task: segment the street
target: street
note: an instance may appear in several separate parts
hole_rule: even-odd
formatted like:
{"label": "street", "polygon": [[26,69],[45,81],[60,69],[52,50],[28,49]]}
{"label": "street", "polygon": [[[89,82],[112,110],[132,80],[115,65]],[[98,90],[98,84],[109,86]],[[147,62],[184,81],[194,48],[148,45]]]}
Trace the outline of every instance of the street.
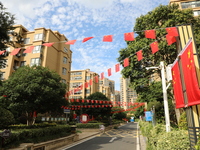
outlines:
{"label": "street", "polygon": [[100,134],[83,142],[79,141],[81,142],[74,144],[70,145],[63,150],[67,150],[108,150],[127,150],[131,149],[132,150],[136,150],[137,140],[137,123],[128,123],[123,126],[122,126],[117,129],[113,129]]}

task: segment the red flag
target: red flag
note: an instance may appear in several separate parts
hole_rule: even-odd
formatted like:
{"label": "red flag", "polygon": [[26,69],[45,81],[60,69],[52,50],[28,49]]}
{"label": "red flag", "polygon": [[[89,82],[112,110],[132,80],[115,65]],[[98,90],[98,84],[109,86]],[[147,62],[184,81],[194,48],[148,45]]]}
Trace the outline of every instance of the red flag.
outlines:
{"label": "red flag", "polygon": [[124,61],[124,67],[130,66],[129,65],[129,58],[125,58]]}
{"label": "red flag", "polygon": [[119,63],[115,65],[115,72],[119,72],[120,70],[120,64]]}
{"label": "red flag", "polygon": [[88,82],[85,82],[85,88],[88,88]]}
{"label": "red flag", "polygon": [[23,53],[31,53],[34,48],[34,46],[30,46],[27,48],[26,49]]}
{"label": "red flag", "polygon": [[112,42],[113,39],[113,35],[107,35],[103,37],[103,42]]}
{"label": "red flag", "polygon": [[82,103],[86,102],[84,101],[86,100],[82,99]]}
{"label": "red flag", "polygon": [[142,50],[138,50],[140,51],[136,52],[138,61],[142,60],[143,58]]}
{"label": "red flag", "polygon": [[15,55],[19,53],[17,52],[19,52],[21,48],[16,48],[18,49],[14,49],[10,54],[11,55]]}
{"label": "red flag", "polygon": [[111,68],[109,68],[108,71],[108,76],[111,76],[112,75],[111,70]]}
{"label": "red flag", "polygon": [[158,42],[156,41],[150,44],[152,52],[152,54],[156,53],[159,49],[158,44]]}
{"label": "red flag", "polygon": [[55,42],[51,43],[45,43],[41,45],[43,45],[49,47],[51,47],[54,43]]}
{"label": "red flag", "polygon": [[100,77],[96,76],[95,77],[95,82],[98,83],[98,78]]}
{"label": "red flag", "polygon": [[69,100],[72,102],[74,102],[74,99]]}
{"label": "red flag", "polygon": [[95,37],[87,37],[83,39],[82,43],[83,43]]}
{"label": "red flag", "polygon": [[0,55],[1,55],[7,50],[2,50],[4,51],[0,51]]}
{"label": "red flag", "polygon": [[104,72],[102,72],[101,75],[101,80],[105,79],[104,78]]}
{"label": "red flag", "polygon": [[156,39],[156,34],[155,30],[145,30],[145,38]]}
{"label": "red flag", "polygon": [[132,32],[128,33],[124,33],[124,40],[127,41],[134,41],[134,33]]}
{"label": "red flag", "polygon": [[173,87],[173,90],[176,104],[176,108],[180,108],[184,107],[184,101],[183,92],[181,80],[180,76],[180,72],[179,68],[178,61],[176,60],[173,65],[171,70],[172,70]]}
{"label": "red flag", "polygon": [[79,99],[76,99],[76,102],[79,102]]}
{"label": "red flag", "polygon": [[182,67],[183,72],[184,76],[184,79],[186,90],[188,101],[188,106],[191,106],[200,104],[200,91],[197,78],[195,66],[194,62],[193,45],[192,41],[190,40],[189,42],[182,51],[181,50],[180,56]]}
{"label": "red flag", "polygon": [[92,86],[92,79],[90,79],[89,82],[90,86]]}
{"label": "red flag", "polygon": [[168,34],[167,33],[166,37],[168,45],[170,45],[176,42],[176,40],[175,36],[171,36]]}
{"label": "red flag", "polygon": [[73,45],[76,41],[77,40],[69,40],[71,41],[67,41],[65,44]]}
{"label": "red flag", "polygon": [[179,36],[178,32],[177,27],[168,27],[170,28],[166,28],[167,33],[171,36]]}

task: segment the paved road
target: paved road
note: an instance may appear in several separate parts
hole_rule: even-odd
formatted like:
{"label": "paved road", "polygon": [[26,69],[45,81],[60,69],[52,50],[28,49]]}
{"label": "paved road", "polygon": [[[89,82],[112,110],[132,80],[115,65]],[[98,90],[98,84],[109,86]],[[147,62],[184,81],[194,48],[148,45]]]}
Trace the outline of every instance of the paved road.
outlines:
{"label": "paved road", "polygon": [[113,129],[105,132],[87,140],[88,141],[81,142],[71,145],[64,149],[67,150],[136,150],[137,134],[137,123],[129,123],[117,129]]}

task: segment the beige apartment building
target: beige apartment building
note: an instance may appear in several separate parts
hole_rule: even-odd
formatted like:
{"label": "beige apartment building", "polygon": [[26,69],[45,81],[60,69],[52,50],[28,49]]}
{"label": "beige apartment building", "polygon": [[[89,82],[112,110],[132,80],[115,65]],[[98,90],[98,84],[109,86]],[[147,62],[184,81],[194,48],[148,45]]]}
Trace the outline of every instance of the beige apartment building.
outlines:
{"label": "beige apartment building", "polygon": [[120,102],[120,91],[115,90],[115,101],[114,106],[118,106],[118,105]]}
{"label": "beige apartment building", "polygon": [[[71,76],[70,81],[70,91],[74,91],[73,90],[81,87],[82,85],[82,89],[72,93],[72,94],[69,95],[70,100],[71,99],[80,99],[85,98],[90,95],[94,93],[99,91],[99,82],[98,84],[95,80],[95,78],[97,75],[99,80],[99,75],[96,73],[89,70],[91,69],[87,69],[85,70],[80,70],[72,71],[70,72]],[[85,83],[87,83],[87,87],[86,85]],[[93,84],[90,84],[91,83]]]}
{"label": "beige apartment building", "polygon": [[136,91],[130,88],[129,85],[130,82],[129,79],[120,78],[120,97],[121,107],[125,108],[123,109],[128,109],[130,107],[129,104],[132,103],[136,102],[137,98],[137,94]]}
{"label": "beige apartment building", "polygon": [[199,16],[200,14],[200,1],[198,0],[170,0],[169,4],[174,4],[175,3],[179,5],[180,9],[186,9],[190,8],[193,9],[194,15],[195,16]]}
{"label": "beige apartment building", "polygon": [[113,102],[115,101],[115,81],[111,80],[107,79],[109,78],[105,78],[101,80],[100,79],[99,88],[99,92],[103,93],[105,96]]}
{"label": "beige apartment building", "polygon": [[[15,48],[11,47],[8,47],[3,55],[6,55],[5,59],[6,65],[5,67],[0,69],[1,75],[1,79],[4,80],[8,79],[8,77],[20,67],[27,65],[31,66],[36,65],[40,65],[44,67],[48,67],[48,68],[57,72],[61,77],[63,82],[69,85],[70,77],[71,64],[72,52],[70,49],[70,46],[65,44],[67,40],[67,38],[62,34],[61,34],[57,31],[52,31],[51,29],[39,28],[34,29],[34,31],[29,31],[24,27],[21,25],[14,25],[15,28],[14,32],[18,33],[22,37],[21,39],[21,43],[16,43]],[[10,55],[10,52],[17,48],[16,47],[21,49],[20,50],[16,55]],[[34,47],[31,53],[22,53],[30,46]],[[50,42],[54,42],[54,44],[50,47],[44,46],[41,44],[48,43],[52,43]],[[15,41],[17,40],[10,33],[10,40]]]}

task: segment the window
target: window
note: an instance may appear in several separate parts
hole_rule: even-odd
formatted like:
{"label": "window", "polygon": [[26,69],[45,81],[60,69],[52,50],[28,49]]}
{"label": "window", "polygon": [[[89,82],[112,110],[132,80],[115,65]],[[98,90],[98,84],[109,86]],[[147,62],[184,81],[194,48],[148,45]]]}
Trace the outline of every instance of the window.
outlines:
{"label": "window", "polygon": [[63,63],[66,64],[67,64],[67,57],[63,57]]}
{"label": "window", "polygon": [[74,72],[72,73],[70,74],[72,75],[82,75],[82,72]]}
{"label": "window", "polygon": [[66,84],[66,80],[64,79],[60,80],[63,81],[61,82]]}
{"label": "window", "polygon": [[41,51],[41,45],[36,45],[38,46],[35,46],[32,52],[33,53],[40,53]]}
{"label": "window", "polygon": [[24,40],[24,44],[29,44],[30,42],[30,38],[25,38]]}
{"label": "window", "polygon": [[194,16],[199,16],[200,14],[200,10],[195,11],[193,12],[194,14]]}
{"label": "window", "polygon": [[34,66],[33,65],[39,66],[40,64],[40,58],[32,58],[31,61],[30,66]]}
{"label": "window", "polygon": [[6,48],[6,51],[9,52],[10,52],[10,47]]}
{"label": "window", "polygon": [[65,75],[67,74],[67,69],[63,67],[62,70],[62,74]]}
{"label": "window", "polygon": [[68,50],[65,46],[64,48],[64,52],[66,52],[67,54]]}
{"label": "window", "polygon": [[76,83],[71,83],[70,86],[70,88],[76,88],[80,87],[81,84],[82,86],[82,82],[74,82]]}
{"label": "window", "polygon": [[7,64],[8,59],[7,61],[7,59],[4,59],[0,60],[1,65],[1,69],[2,69],[6,68]]}
{"label": "window", "polygon": [[90,76],[86,76],[86,80],[90,80]]}
{"label": "window", "polygon": [[35,34],[34,39],[34,41],[41,40],[45,39],[44,38],[44,34],[40,33],[41,34]]}
{"label": "window", "polygon": [[21,67],[26,65],[26,61],[21,61],[20,66]]}
{"label": "window", "polygon": [[86,94],[90,94],[90,89],[87,89],[85,90]]}
{"label": "window", "polygon": [[5,78],[5,72],[0,72],[0,80],[4,80]]}
{"label": "window", "polygon": [[193,1],[189,2],[182,2],[181,5],[182,9],[189,8],[193,8],[200,7],[200,1]]}

